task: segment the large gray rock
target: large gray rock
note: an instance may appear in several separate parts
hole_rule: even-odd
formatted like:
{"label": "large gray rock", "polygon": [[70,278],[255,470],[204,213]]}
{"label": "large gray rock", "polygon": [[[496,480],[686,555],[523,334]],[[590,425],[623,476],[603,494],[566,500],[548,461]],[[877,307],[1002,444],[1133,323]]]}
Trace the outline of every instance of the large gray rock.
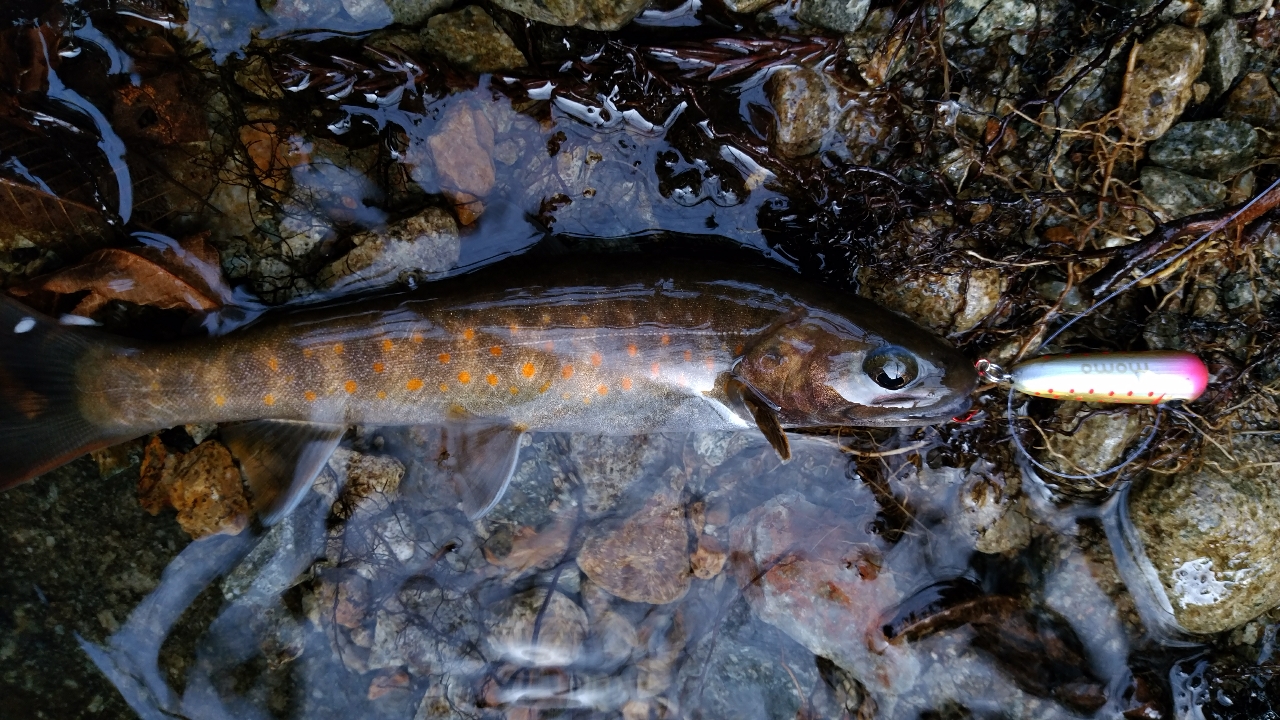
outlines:
{"label": "large gray rock", "polygon": [[1140,178],[1143,194],[1153,208],[1166,220],[1170,220],[1219,207],[1226,198],[1227,188],[1220,182],[1200,178],[1166,168],[1149,166],[1141,171]]}
{"label": "large gray rock", "polygon": [[606,31],[618,30],[632,20],[647,5],[647,0],[494,0],[498,6],[536,21],[559,26],[575,26],[591,30]]}
{"label": "large gray rock", "polygon": [[[1035,28],[1038,12],[1035,3],[1019,0],[993,0],[979,12],[969,29],[969,37],[978,43],[985,44],[997,39],[1029,31]],[[1020,48],[1016,45],[1015,50]]]}
{"label": "large gray rock", "polygon": [[1208,34],[1208,47],[1205,59],[1204,78],[1209,83],[1212,97],[1218,97],[1230,87],[1243,68],[1245,59],[1245,48],[1240,39],[1235,20],[1230,18]]}
{"label": "large gray rock", "polygon": [[1175,475],[1151,475],[1130,497],[1128,512],[1142,544],[1144,554],[1156,571],[1163,592],[1179,625],[1194,633],[1215,633],[1235,628],[1280,604],[1280,454],[1269,436],[1237,436],[1229,447],[1235,459],[1230,459],[1211,446],[1201,466]]}
{"label": "large gray rock", "polygon": [[1164,136],[1149,147],[1148,156],[1152,162],[1167,168],[1214,179],[1224,179],[1246,168],[1257,152],[1258,136],[1253,127],[1243,121],[1214,119],[1210,120],[1180,123],[1171,128]]}
{"label": "large gray rock", "polygon": [[1133,69],[1126,79],[1126,91],[1120,103],[1120,124],[1132,137],[1147,141],[1158,139],[1170,128],[1181,114],[1193,93],[1193,86],[1203,67],[1208,42],[1202,30],[1175,25],[1168,25],[1160,29],[1144,41],[1137,54]]}
{"label": "large gray rock", "polygon": [[866,18],[871,0],[802,0],[796,16],[804,22],[841,33],[852,33],[859,29]]}

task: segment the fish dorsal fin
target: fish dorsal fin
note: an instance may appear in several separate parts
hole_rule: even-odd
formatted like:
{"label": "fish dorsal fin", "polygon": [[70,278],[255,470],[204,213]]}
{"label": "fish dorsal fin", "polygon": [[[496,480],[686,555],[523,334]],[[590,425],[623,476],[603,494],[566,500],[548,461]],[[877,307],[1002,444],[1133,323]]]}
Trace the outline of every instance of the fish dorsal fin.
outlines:
{"label": "fish dorsal fin", "polygon": [[784,463],[792,458],[788,439],[779,419],[777,412],[771,404],[763,398],[748,384],[736,378],[725,379],[725,393],[731,402],[738,403],[745,407],[766,439],[775,450]]}
{"label": "fish dorsal fin", "polygon": [[458,496],[460,509],[472,520],[481,518],[493,509],[505,494],[515,470],[524,430],[508,424],[495,424],[473,422],[446,426],[442,429],[443,451],[438,457],[439,468],[445,481]]}
{"label": "fish dorsal fin", "polygon": [[290,513],[305,494],[339,443],[347,426],[284,420],[259,420],[225,425],[221,429],[221,439],[238,462],[250,493],[253,507],[263,525],[272,525]]}

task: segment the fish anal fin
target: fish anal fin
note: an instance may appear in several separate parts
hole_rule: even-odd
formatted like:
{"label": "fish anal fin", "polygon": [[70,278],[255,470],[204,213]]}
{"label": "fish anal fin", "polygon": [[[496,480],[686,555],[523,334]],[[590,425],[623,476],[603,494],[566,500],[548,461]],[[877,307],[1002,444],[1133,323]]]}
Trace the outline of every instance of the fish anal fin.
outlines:
{"label": "fish anal fin", "polygon": [[471,519],[478,519],[492,510],[505,494],[515,470],[525,429],[504,423],[469,423],[447,425],[440,429],[441,451],[434,458],[439,470],[438,475],[458,499],[458,507]]}
{"label": "fish anal fin", "polygon": [[337,446],[346,430],[345,426],[285,420],[259,420],[225,425],[221,429],[221,438],[239,464],[250,495],[251,508],[258,516],[263,525],[272,525],[290,513],[305,494]]}

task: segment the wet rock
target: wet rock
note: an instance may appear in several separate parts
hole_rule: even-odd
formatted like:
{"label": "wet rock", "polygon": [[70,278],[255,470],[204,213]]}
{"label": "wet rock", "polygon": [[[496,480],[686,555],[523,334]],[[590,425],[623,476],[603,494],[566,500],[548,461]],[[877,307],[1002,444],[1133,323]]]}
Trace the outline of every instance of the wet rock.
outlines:
{"label": "wet rock", "polygon": [[139,501],[153,516],[169,506],[177,511],[177,520],[182,529],[194,538],[217,534],[238,534],[248,525],[249,507],[244,494],[240,473],[228,449],[218,441],[212,440],[200,444],[188,453],[171,453],[157,437],[152,439],[146,448],[138,488]]}
{"label": "wet rock", "polygon": [[622,666],[641,652],[641,645],[635,626],[627,618],[611,610],[605,610],[590,622],[592,645],[597,657],[597,665],[605,670]]}
{"label": "wet rock", "polygon": [[1219,449],[1208,444],[1203,464],[1175,475],[1151,475],[1130,494],[1128,512],[1147,558],[1159,579],[1159,587],[1153,589],[1167,598],[1175,619],[1187,631],[1212,634],[1239,626],[1280,603],[1280,472],[1276,444],[1266,436],[1236,436],[1227,445],[1234,458],[1225,457]]}
{"label": "wet rock", "polygon": [[394,20],[394,16],[387,4],[386,0],[342,0],[342,6],[346,13],[358,28],[363,29],[379,28],[391,24]]}
{"label": "wet rock", "polygon": [[[1035,28],[1038,14],[1037,6],[1033,3],[1020,0],[993,0],[982,9],[969,27],[968,33],[971,39],[980,44],[984,45],[999,38],[1027,32]],[[1025,54],[1026,50],[1025,38],[1019,38],[1022,42],[1011,42],[1011,46],[1021,54]]]}
{"label": "wet rock", "polygon": [[1143,169],[1140,175],[1142,192],[1148,203],[1165,221],[1220,207],[1226,197],[1227,189],[1221,182],[1196,177],[1170,169],[1149,166]]}
{"label": "wet rock", "polygon": [[583,484],[584,491],[583,508],[590,516],[599,517],[616,511],[631,485],[645,478],[656,478],[661,476],[668,461],[666,441],[661,435],[652,437],[572,435],[567,438],[568,450],[567,455]]}
{"label": "wet rock", "polygon": [[867,15],[871,0],[801,0],[796,16],[802,21],[816,26],[843,33],[852,33],[860,28]]}
{"label": "wet rock", "polygon": [[548,602],[546,589],[534,589],[500,602],[491,612],[494,620],[488,629],[485,644],[492,655],[522,666],[537,667],[557,667],[573,663],[581,654],[588,630],[588,619],[583,609],[559,591],[553,592]]}
{"label": "wet rock", "polygon": [[1258,133],[1248,124],[1241,120],[1212,120],[1178,123],[1148,148],[1148,157],[1156,164],[1179,171],[1220,180],[1243,170],[1257,153]]}
{"label": "wet rock", "polygon": [[[1128,444],[1137,436],[1141,423],[1137,412],[1105,406],[1078,406],[1073,403],[1066,403],[1058,411],[1064,427],[1064,432],[1049,434],[1051,450],[1039,454],[1038,460],[1063,473],[1084,475],[1100,473],[1111,467],[1121,459]],[[1085,493],[1104,489],[1089,480],[1072,481],[1056,478],[1045,478],[1053,483],[1065,483],[1072,490]]]}
{"label": "wet rock", "polygon": [[767,81],[766,90],[775,114],[774,135],[774,147],[779,153],[788,157],[799,157],[818,151],[825,134],[830,130],[832,123],[828,89],[819,72],[803,67],[791,67],[778,70]]}
{"label": "wet rock", "polygon": [[1280,121],[1280,98],[1264,73],[1253,72],[1246,75],[1229,95],[1223,113],[1225,118],[1240,120],[1256,127],[1266,129],[1275,127]]}
{"label": "wet rock", "polygon": [[464,102],[454,104],[449,107],[436,130],[427,140],[438,183],[445,194],[449,196],[459,211],[459,218],[464,225],[471,224],[483,210],[482,198],[493,188],[496,178],[492,155],[494,151],[494,127],[483,110]]}
{"label": "wet rock", "polygon": [[636,513],[615,527],[598,526],[591,529],[577,558],[577,564],[592,581],[611,594],[630,601],[657,604],[670,603],[682,598],[689,589],[691,577],[688,528],[684,510],[677,494],[669,490],[658,493]]}
{"label": "wet rock", "polygon": [[444,673],[459,675],[477,672],[485,662],[478,651],[480,619],[479,608],[469,594],[442,587],[421,578],[410,581],[380,607],[374,619],[374,632],[368,663],[369,669],[407,667],[413,675],[422,676]]}
{"label": "wet rock", "polygon": [[426,29],[422,35],[424,46],[430,51],[441,55],[453,65],[477,73],[487,73],[503,70],[525,67],[528,62],[512,41],[494,22],[490,15],[478,6],[469,6],[463,10],[434,16],[428,20]]}
{"label": "wet rock", "polygon": [[1174,25],[1168,25],[1158,30],[1145,40],[1138,52],[1133,69],[1126,78],[1126,91],[1121,100],[1119,122],[1129,135],[1141,140],[1152,141],[1162,136],[1175,122],[1192,96],[1193,86],[1203,67],[1208,39],[1201,30]]}
{"label": "wet rock", "polygon": [[607,31],[618,30],[632,20],[647,5],[647,0],[565,0],[549,2],[545,0],[499,0],[496,4],[505,9],[536,21],[558,26],[575,26],[590,30]]}
{"label": "wet rock", "polygon": [[1229,89],[1243,68],[1245,59],[1245,48],[1240,38],[1235,20],[1230,18],[1208,34],[1208,45],[1205,58],[1204,79],[1210,84],[1210,98],[1216,98]]}
{"label": "wet rock", "polygon": [[904,313],[916,322],[940,332],[962,332],[973,328],[994,310],[1002,289],[1001,273],[995,269],[977,269],[951,268],[938,273],[921,273],[902,278],[876,278],[867,273],[860,273],[861,293],[896,311]]}
{"label": "wet rock", "polygon": [[343,9],[340,0],[277,0],[271,3],[265,3],[267,12],[276,20],[285,20],[300,25],[318,26],[333,18]]}
{"label": "wet rock", "polygon": [[1009,552],[1025,547],[1030,539],[1030,524],[1020,500],[1021,482],[1017,476],[1007,476],[986,461],[977,461],[966,473],[959,491],[959,523],[974,542],[975,549],[990,554]]}
{"label": "wet rock", "polygon": [[777,1],[778,0],[725,0],[725,4],[726,8],[733,12],[740,13],[754,13]]}
{"label": "wet rock", "polygon": [[408,26],[418,25],[431,16],[449,8],[454,4],[454,0],[384,0],[390,12],[395,23]]}
{"label": "wet rock", "polygon": [[315,486],[316,491],[333,501],[332,514],[339,519],[346,520],[358,515],[371,515],[386,510],[396,499],[399,486],[405,474],[404,464],[394,458],[366,454],[339,447],[334,452],[327,464],[331,474],[321,475]]}
{"label": "wet rock", "polygon": [[346,255],[322,269],[317,275],[317,283],[321,288],[331,289],[361,285],[378,286],[416,276],[430,276],[451,269],[457,261],[460,253],[460,240],[455,220],[439,208],[429,208],[420,214],[388,226],[385,230],[359,233],[351,238],[355,247]]}
{"label": "wet rock", "polygon": [[[879,166],[887,160],[892,146],[899,133],[898,124],[890,113],[888,99],[882,94],[867,93],[854,96],[848,101],[846,110],[837,123],[837,134],[844,139],[845,146],[853,162],[860,165]],[[886,78],[891,69],[881,69],[877,78]],[[864,68],[863,73],[865,78],[869,70]]]}

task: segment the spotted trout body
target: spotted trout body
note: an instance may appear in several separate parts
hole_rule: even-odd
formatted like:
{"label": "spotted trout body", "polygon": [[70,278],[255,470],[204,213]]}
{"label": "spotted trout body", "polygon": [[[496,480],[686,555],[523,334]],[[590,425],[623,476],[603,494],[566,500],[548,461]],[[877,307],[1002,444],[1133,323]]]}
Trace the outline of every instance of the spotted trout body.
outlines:
{"label": "spotted trout body", "polygon": [[[652,265],[585,270],[580,264],[519,262],[430,285],[424,293],[299,312],[282,312],[225,336],[164,345],[136,344],[59,326],[8,301],[0,306],[0,330],[10,334],[0,358],[0,486],[20,482],[96,447],[179,424],[285,420],[312,445],[311,462],[334,444],[346,425],[430,425],[607,434],[759,428],[784,458],[789,455],[785,429],[855,425],[912,425],[941,421],[964,410],[977,377],[965,359],[909,321],[849,295],[801,283],[792,275],[760,268]],[[489,439],[471,454],[494,455]],[[275,441],[258,436],[258,453]]]}

